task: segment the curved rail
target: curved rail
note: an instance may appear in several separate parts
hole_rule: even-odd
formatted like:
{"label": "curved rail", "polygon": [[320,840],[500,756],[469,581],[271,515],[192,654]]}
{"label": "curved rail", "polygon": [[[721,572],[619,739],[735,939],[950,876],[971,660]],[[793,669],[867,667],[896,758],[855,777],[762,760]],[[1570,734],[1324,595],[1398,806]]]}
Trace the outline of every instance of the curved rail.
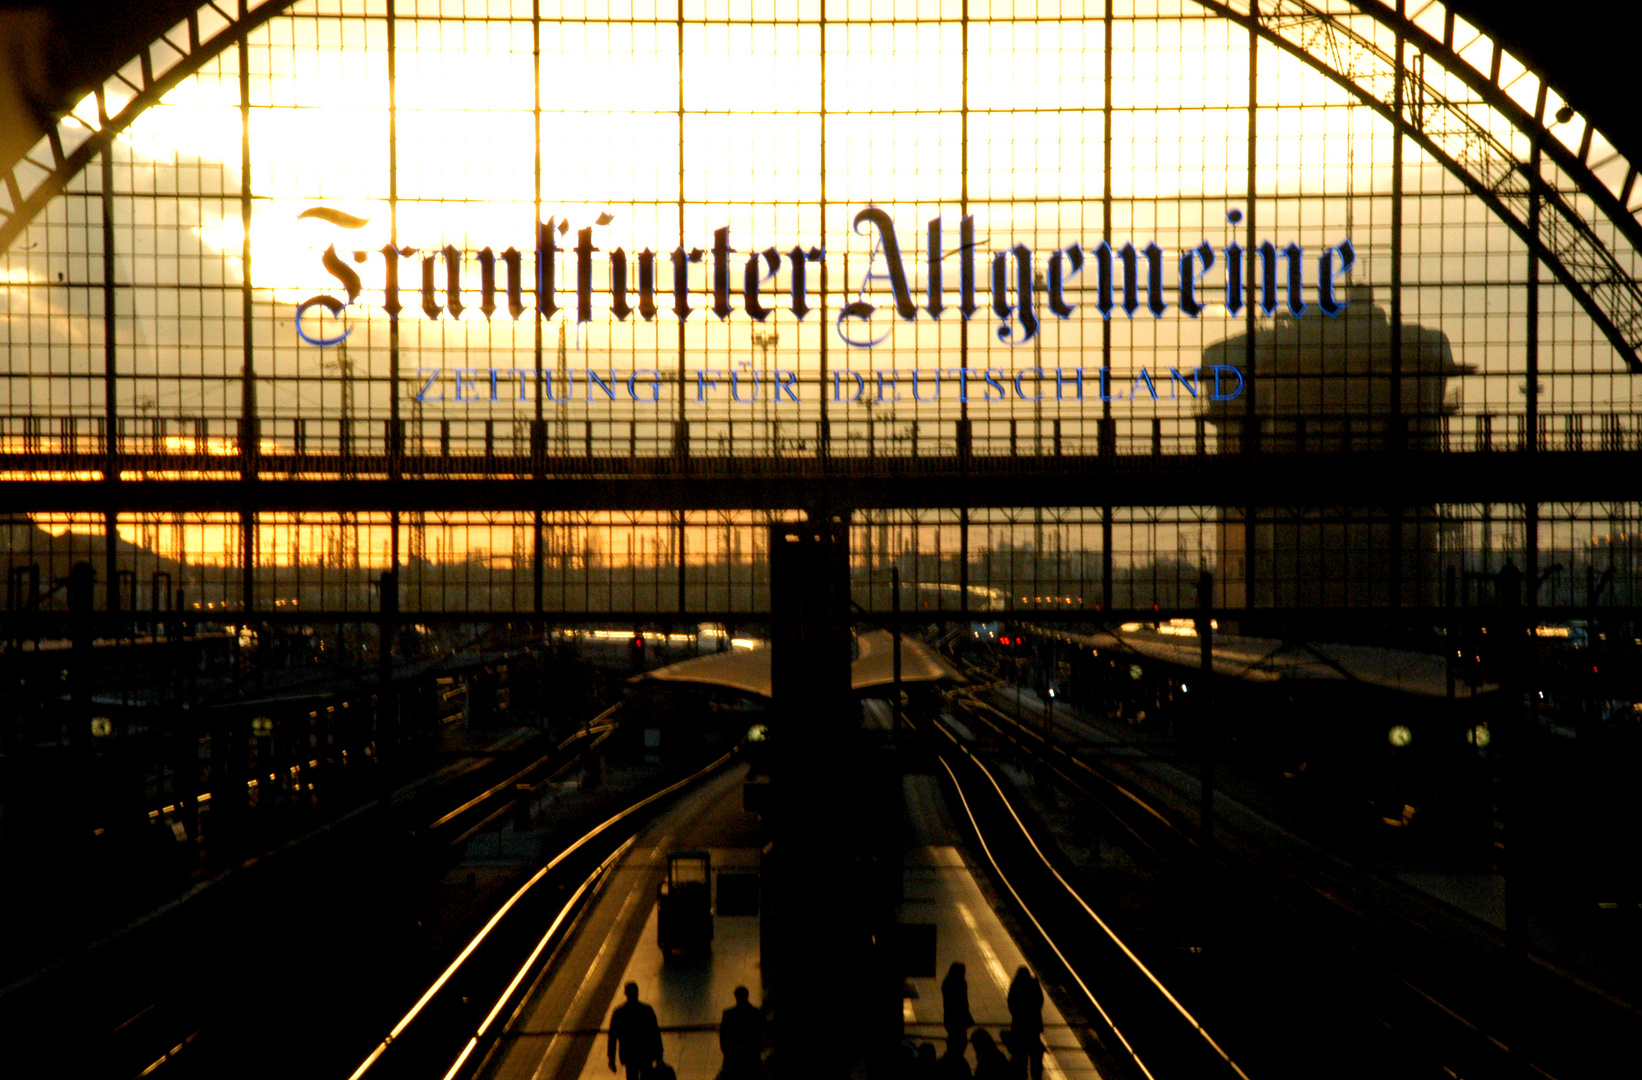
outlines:
{"label": "curved rail", "polygon": [[[989,769],[940,724],[934,725],[982,774],[1036,856],[1073,901],[1206,1044],[1222,1062],[1243,1080],[1251,1080],[1197,1019],[1059,871],[1039,846],[1006,794]],[[981,847],[994,870],[1033,925],[1129,1053],[1142,1073],[1150,1079],[1154,1076],[1141,1059],[1138,1052],[1052,937],[1000,866],[987,842],[957,774],[943,756],[937,756],[950,778]]]}
{"label": "curved rail", "polygon": [[[1450,1054],[1475,1062],[1478,1050],[1488,1056],[1492,1067],[1517,1068],[1547,1080],[1555,1079],[1539,1062],[1517,1061],[1516,1049],[1416,981],[1393,963],[1290,898],[1256,882],[1245,882],[1279,908],[1285,919],[1298,921],[1387,987],[1407,995],[1411,1008],[1431,1011],[1430,1023],[1451,1025],[1458,1042],[1444,1036]],[[1199,842],[1130,787],[1102,773],[1060,745],[1045,743],[1041,734],[990,705],[976,701],[972,705],[994,717],[982,720],[1021,751],[1051,765],[1059,777],[1103,805],[1106,800],[1085,788],[1060,765],[1068,765],[1087,778],[1093,778],[1137,812],[1154,828],[1166,830],[1182,848],[1200,852]],[[1368,1018],[1405,1041],[1412,1050],[1449,1075],[1466,1075],[1471,1070],[1441,1063],[1425,1043],[1409,1043],[1403,1025],[1370,1008]],[[1169,862],[1154,843],[1138,834],[1119,814],[1118,821],[1148,850]],[[1331,893],[1332,886],[1299,882],[1304,887],[1318,891],[1330,906],[1343,902]]]}
{"label": "curved rail", "polygon": [[637,839],[636,834],[620,845],[594,869],[568,898],[510,982],[498,997],[496,1003],[486,1015],[445,1075],[444,1080],[455,1080],[463,1066],[484,1037],[564,922],[586,894],[627,851]]}
{"label": "curved rail", "polygon": [[382,1056],[393,1042],[398,1039],[481,945],[501,921],[532,889],[565,860],[616,824],[647,806],[695,782],[726,764],[736,753],[731,750],[697,771],[633,803],[607,818],[568,845],[534,873],[507,899],[350,1076],[349,1080],[360,1080]]}

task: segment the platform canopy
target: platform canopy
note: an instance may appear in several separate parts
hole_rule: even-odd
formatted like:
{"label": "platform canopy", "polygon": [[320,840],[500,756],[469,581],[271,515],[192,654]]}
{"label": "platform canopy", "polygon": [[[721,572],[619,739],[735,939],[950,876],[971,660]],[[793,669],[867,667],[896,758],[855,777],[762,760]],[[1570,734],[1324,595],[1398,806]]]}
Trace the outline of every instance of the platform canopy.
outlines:
{"label": "platform canopy", "polygon": [[[1211,648],[1215,675],[1254,683],[1296,679],[1351,682],[1428,697],[1446,697],[1449,690],[1444,657],[1408,650],[1353,644],[1296,642],[1232,635],[1216,635]],[[1176,625],[1063,635],[1067,640],[1093,647],[1119,649],[1140,657],[1188,668],[1201,665],[1201,648],[1195,632],[1186,625],[1189,620],[1175,620]],[[1493,686],[1472,687],[1472,693],[1488,690]]]}
{"label": "platform canopy", "polygon": [[[666,682],[716,685],[767,698],[772,696],[771,667],[771,647],[764,646],[748,650],[739,649],[685,660],[634,676],[629,682]],[[894,651],[889,631],[878,630],[861,634],[857,639],[858,655],[851,665],[851,686],[854,691],[861,692],[892,684]],[[964,677],[931,647],[919,640],[902,636],[900,651],[903,683],[965,682]]]}

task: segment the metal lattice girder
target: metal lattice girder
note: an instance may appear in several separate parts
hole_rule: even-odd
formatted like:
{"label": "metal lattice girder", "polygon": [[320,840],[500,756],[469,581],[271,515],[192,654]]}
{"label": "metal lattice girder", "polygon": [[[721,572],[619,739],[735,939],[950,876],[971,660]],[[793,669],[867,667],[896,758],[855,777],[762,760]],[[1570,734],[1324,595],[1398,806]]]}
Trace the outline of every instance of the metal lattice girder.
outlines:
{"label": "metal lattice girder", "polygon": [[296,0],[240,0],[225,7],[209,2],[152,42],[99,85],[79,106],[65,116],[21,159],[0,166],[0,251],[7,249],[45,205],[65,188],[68,182],[149,106],[257,27],[291,7]]}
{"label": "metal lattice girder", "polygon": [[[1454,46],[1455,18],[1435,3],[1420,8],[1419,18],[1437,12],[1445,29],[1442,40],[1426,32],[1414,18],[1401,19],[1394,8],[1373,0],[1336,0],[1331,6],[1299,0],[1260,0],[1244,11],[1212,0],[1198,0],[1207,9],[1254,29],[1264,38],[1313,66],[1396,124],[1462,181],[1534,250],[1592,318],[1633,373],[1642,373],[1642,291],[1630,270],[1572,205],[1568,193],[1558,192],[1528,160],[1501,141],[1487,121],[1498,117],[1522,131],[1588,196],[1634,253],[1642,244],[1642,228],[1624,205],[1636,171],[1628,167],[1624,190],[1616,196],[1586,161],[1593,141],[1588,124],[1577,154],[1544,124],[1547,88],[1538,81],[1534,114],[1523,108],[1500,82],[1506,54],[1493,42],[1486,75],[1462,58]],[[1399,63],[1396,54],[1351,25],[1365,16],[1401,34],[1418,55],[1434,57],[1442,71],[1458,78],[1479,96],[1476,102],[1457,100],[1424,76],[1424,63]],[[1478,36],[1460,51],[1487,40]],[[1533,223],[1535,202],[1539,209],[1537,230]]]}

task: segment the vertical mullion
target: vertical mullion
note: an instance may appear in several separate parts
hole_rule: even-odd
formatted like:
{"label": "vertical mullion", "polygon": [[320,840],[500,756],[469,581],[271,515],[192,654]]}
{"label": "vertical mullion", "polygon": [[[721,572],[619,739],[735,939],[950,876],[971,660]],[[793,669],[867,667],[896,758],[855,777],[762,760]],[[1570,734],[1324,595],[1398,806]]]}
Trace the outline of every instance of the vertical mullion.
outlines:
{"label": "vertical mullion", "polygon": [[[685,56],[683,0],[678,0],[676,5],[678,84],[678,243],[680,250],[685,250]],[[685,537],[685,513],[681,510],[676,512],[676,607],[681,612],[686,608]],[[678,367],[680,442],[685,446],[688,442],[685,415],[686,357],[686,323],[680,317],[678,329],[677,357]],[[686,261],[679,271],[688,274]]]}
{"label": "vertical mullion", "polygon": [[[114,239],[113,143],[101,152],[102,265],[103,275],[104,322],[104,480],[112,488],[120,479],[119,420],[117,406],[117,333]],[[105,556],[104,560],[105,605],[111,613],[119,609],[116,554],[118,545],[117,520],[112,506],[105,515]]]}
{"label": "vertical mullion", "polygon": [[[1103,240],[1109,247],[1112,236],[1113,195],[1112,178],[1113,110],[1113,0],[1107,0],[1103,16],[1104,32],[1103,95]],[[1108,610],[1111,606],[1114,585],[1113,540],[1113,506],[1109,502],[1101,507],[1102,566],[1101,607]],[[1098,427],[1097,452],[1105,456],[1109,445],[1115,449],[1115,440],[1107,440],[1106,433],[1112,425],[1111,402],[1102,391],[1102,412]],[[1102,318],[1102,388],[1109,384],[1112,359],[1112,342],[1110,318]]]}
{"label": "vertical mullion", "polygon": [[[542,210],[542,97],[541,74],[541,0],[533,0],[532,15],[533,95],[533,141],[534,147],[533,180],[533,220],[535,229],[539,236]],[[532,437],[530,441],[535,479],[544,480],[542,460],[548,452],[544,410],[543,350],[544,334],[541,316],[537,313],[533,318],[533,350],[536,385]],[[532,511],[532,612],[539,617],[544,611],[544,535],[543,514],[539,506]]]}
{"label": "vertical mullion", "polygon": [[[827,39],[826,0],[821,0],[819,8],[818,36],[819,70],[819,180],[818,203],[819,228],[824,247],[827,205]],[[823,252],[820,268],[819,335],[819,384],[820,418],[817,444],[821,467],[825,471],[829,450],[828,410],[825,387],[829,364],[829,340],[827,315],[828,275],[827,261]],[[773,441],[769,452],[776,453]]]}
{"label": "vertical mullion", "polygon": [[[1260,450],[1259,416],[1256,411],[1255,375],[1256,333],[1254,290],[1257,240],[1256,231],[1257,208],[1256,203],[1258,41],[1259,12],[1257,0],[1250,0],[1250,21],[1248,34],[1247,139],[1246,177],[1247,195],[1245,256],[1249,262],[1245,278],[1245,417],[1240,449],[1244,453]],[[1257,532],[1255,506],[1244,507],[1244,532],[1243,605],[1246,609],[1254,606],[1254,592]]]}
{"label": "vertical mullion", "polygon": [[[1528,246],[1526,330],[1526,384],[1524,390],[1526,398],[1526,452],[1535,456],[1540,448],[1539,427],[1539,389],[1540,275],[1539,245],[1541,209],[1539,189],[1541,178],[1541,147],[1537,134],[1532,145],[1529,167],[1530,192],[1529,217],[1530,242]],[[1527,602],[1530,607],[1536,604],[1539,581],[1539,505],[1534,500],[1524,503],[1524,547]],[[1546,86],[1542,81],[1540,89],[1541,102],[1537,112],[1542,115]]]}
{"label": "vertical mullion", "polygon": [[[398,233],[396,43],[397,21],[395,0],[388,0],[386,12],[387,37],[390,242],[397,251],[399,244]],[[400,344],[398,314],[390,316],[389,335],[389,410],[386,453],[390,480],[398,480],[400,471],[399,450],[402,445],[398,389],[400,358]],[[400,512],[396,506],[389,514],[389,571],[395,571],[399,563],[400,547]],[[343,378],[351,378],[351,371],[344,366]],[[391,586],[385,579],[382,587],[385,591]],[[385,641],[382,646],[385,656],[387,645]]]}
{"label": "vertical mullion", "polygon": [[[1397,0],[1397,28],[1394,59],[1391,226],[1390,335],[1390,391],[1392,416],[1391,449],[1399,453],[1408,448],[1408,418],[1403,414],[1402,297],[1403,209],[1403,124],[1405,57],[1405,0]],[[1391,607],[1401,606],[1404,576],[1404,512],[1400,502],[1394,508],[1390,539],[1391,548],[1389,594]],[[1416,417],[1416,427],[1424,422]]]}
{"label": "vertical mullion", "polygon": [[[388,104],[388,167],[390,230],[389,243],[397,250],[399,246],[398,224],[397,145],[397,40],[397,23],[396,0],[388,0],[386,8]],[[389,321],[389,407],[390,431],[396,430],[399,411],[397,389],[400,359],[400,330],[398,313],[393,313]],[[345,379],[351,375],[345,366],[343,373]]]}
{"label": "vertical mullion", "polygon": [[[970,23],[969,0],[963,0],[961,15],[960,154],[960,220],[968,219],[969,211],[969,78],[970,56],[969,39]],[[969,508],[966,503],[960,505],[959,599],[961,612],[967,613],[969,608]],[[961,310],[959,326],[960,370],[969,367],[969,312]],[[961,399],[959,429],[964,430],[969,418],[966,400]],[[973,259],[973,252],[963,252],[960,258]]]}
{"label": "vertical mullion", "polygon": [[[258,420],[258,397],[256,387],[251,227],[252,213],[249,60],[248,37],[242,34],[237,42],[239,103],[241,124],[240,207],[242,229],[241,266],[242,360],[242,391],[240,424],[242,481],[254,480],[261,441]],[[241,607],[248,619],[254,607],[258,516],[256,507],[248,502],[241,511]],[[245,14],[246,0],[241,0],[241,16]]]}

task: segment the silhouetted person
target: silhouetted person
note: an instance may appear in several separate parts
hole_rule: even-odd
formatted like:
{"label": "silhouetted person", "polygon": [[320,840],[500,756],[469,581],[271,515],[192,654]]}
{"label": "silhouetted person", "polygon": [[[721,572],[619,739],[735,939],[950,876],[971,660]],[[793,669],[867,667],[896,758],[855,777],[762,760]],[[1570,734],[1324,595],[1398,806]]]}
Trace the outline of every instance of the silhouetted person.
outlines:
{"label": "silhouetted person", "polygon": [[983,1029],[978,1029],[971,1035],[971,1043],[976,1053],[976,1064],[973,1075],[974,1080],[1007,1080],[1014,1075],[1014,1069],[1010,1061],[997,1046],[991,1035]]}
{"label": "silhouetted person", "polygon": [[1030,1075],[1031,1080],[1041,1080],[1042,1074],[1044,1049],[1041,1038],[1043,1027],[1042,1015],[1043,995],[1039,983],[1024,965],[1018,968],[1007,992],[1007,1004],[1011,1018],[1011,1054],[1017,1065],[1017,1075]]}
{"label": "silhouetted person", "polygon": [[959,961],[950,965],[949,970],[941,985],[943,1004],[943,1022],[946,1029],[949,1055],[956,1047],[956,1053],[962,1055],[968,1029],[974,1024],[969,1005],[965,965]]}
{"label": "silhouetted person", "polygon": [[1522,603],[1523,575],[1512,559],[1508,557],[1501,568],[1495,576],[1497,603],[1503,607],[1520,607]]}
{"label": "silhouetted person", "polygon": [[751,1004],[747,987],[736,987],[734,991],[735,1005],[723,1011],[718,1040],[723,1057],[722,1080],[750,1080],[757,1077],[761,1060],[763,1015],[761,1009]]}
{"label": "silhouetted person", "polygon": [[616,1071],[618,1056],[628,1080],[642,1080],[651,1064],[662,1057],[662,1046],[658,1022],[653,1007],[639,1001],[638,984],[629,981],[624,988],[626,1002],[615,1009],[610,1020],[608,1044],[608,1060],[611,1071]]}
{"label": "silhouetted person", "polygon": [[961,1044],[955,1047],[950,1047],[937,1061],[937,1076],[942,1080],[971,1080],[971,1071],[964,1055],[964,1049],[967,1044]]}
{"label": "silhouetted person", "polygon": [[918,1080],[940,1080],[941,1073],[936,1049],[932,1043],[925,1042],[918,1044],[916,1063],[910,1074]]}
{"label": "silhouetted person", "polygon": [[658,1059],[644,1074],[644,1080],[677,1080],[677,1073],[670,1065]]}

